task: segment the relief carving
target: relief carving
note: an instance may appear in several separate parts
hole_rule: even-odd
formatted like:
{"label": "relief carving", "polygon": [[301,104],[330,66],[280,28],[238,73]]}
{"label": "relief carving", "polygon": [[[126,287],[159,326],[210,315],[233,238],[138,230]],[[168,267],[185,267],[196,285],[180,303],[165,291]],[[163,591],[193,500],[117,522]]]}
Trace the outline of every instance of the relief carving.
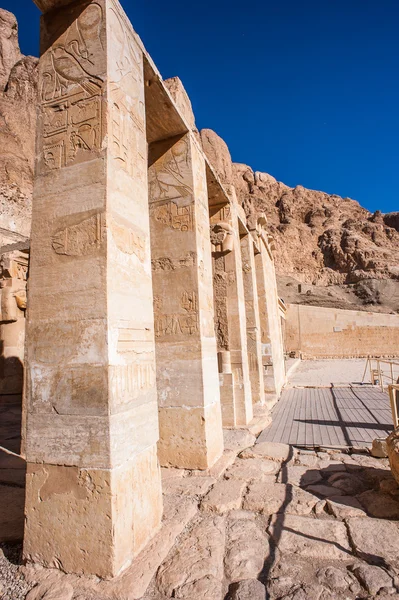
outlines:
{"label": "relief carving", "polygon": [[125,399],[128,401],[137,398],[142,391],[153,389],[156,382],[156,377],[153,357],[148,360],[143,360],[125,365],[119,365],[111,367],[111,387],[113,394],[119,403]]}
{"label": "relief carving", "polygon": [[194,227],[194,205],[192,204],[185,206],[179,206],[174,202],[165,202],[167,203],[155,204],[150,205],[150,216],[159,222],[164,224],[172,229],[184,232],[193,231]]}
{"label": "relief carving", "polygon": [[193,335],[199,331],[198,299],[195,291],[190,292],[184,291],[181,297],[181,307],[185,310],[187,314],[159,314],[162,308],[162,301],[158,296],[154,300],[155,328],[155,336],[158,338],[167,336],[186,335]]}
{"label": "relief carving", "polygon": [[12,251],[5,254],[0,257],[0,323],[11,323],[25,317],[24,312],[27,306],[26,283],[28,267],[28,252]]}
{"label": "relief carving", "polygon": [[192,186],[188,185],[186,181],[191,181],[191,165],[189,157],[188,138],[182,138],[160,157],[150,170],[149,188],[151,201],[156,202],[181,198],[190,198],[193,194]]}
{"label": "relief carving", "polygon": [[226,254],[234,250],[234,232],[233,228],[229,223],[223,222],[218,222],[210,224],[210,236],[212,247],[212,252],[216,252]]}
{"label": "relief carving", "polygon": [[83,220],[76,224],[63,228],[55,233],[52,238],[52,247],[56,254],[71,256],[83,256],[89,254],[94,251],[99,249],[105,240],[106,232],[105,214],[99,213]]}
{"label": "relief carving", "polygon": [[46,171],[60,168],[72,163],[78,158],[101,149],[102,137],[101,97],[103,88],[103,80],[101,76],[105,59],[102,39],[104,23],[102,7],[96,3],[91,3],[76,20],[58,39],[42,58],[40,98],[41,102],[43,146],[41,161],[41,168]]}
{"label": "relief carving", "polygon": [[168,257],[160,257],[151,261],[152,265],[152,271],[156,272],[159,271],[173,271],[177,269],[187,267],[191,267],[195,266],[196,262],[196,253],[191,251],[186,254],[186,256],[180,259],[172,259]]}

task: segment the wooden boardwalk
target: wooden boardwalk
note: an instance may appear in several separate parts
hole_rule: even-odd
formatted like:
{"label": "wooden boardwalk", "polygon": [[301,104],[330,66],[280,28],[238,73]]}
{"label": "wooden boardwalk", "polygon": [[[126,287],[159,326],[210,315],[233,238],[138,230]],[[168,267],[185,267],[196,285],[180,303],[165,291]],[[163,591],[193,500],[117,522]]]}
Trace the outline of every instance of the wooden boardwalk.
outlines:
{"label": "wooden boardwalk", "polygon": [[272,416],[273,420],[271,425],[263,431],[257,442],[267,441],[284,443],[292,445],[313,447],[318,446],[353,446],[357,447],[370,446],[373,439],[380,437],[386,437],[393,428],[392,419],[388,395],[379,389],[370,387],[347,387],[289,389],[284,390],[280,400],[273,410]]}

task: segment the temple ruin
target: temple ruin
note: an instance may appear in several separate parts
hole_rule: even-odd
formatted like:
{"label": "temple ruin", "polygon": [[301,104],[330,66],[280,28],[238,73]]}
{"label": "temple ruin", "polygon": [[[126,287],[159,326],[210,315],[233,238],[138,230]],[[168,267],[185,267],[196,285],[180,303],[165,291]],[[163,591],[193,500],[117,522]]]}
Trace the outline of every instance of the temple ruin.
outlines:
{"label": "temple ruin", "polygon": [[24,369],[22,452],[27,461],[24,548],[25,560],[75,573],[114,577],[127,567],[159,529],[163,511],[160,466],[208,471],[223,457],[223,428],[243,428],[254,422],[254,406],[262,407],[266,416],[286,383],[281,320],[285,318],[285,305],[278,299],[273,260],[273,244],[264,215],[247,215],[238,203],[234,187],[218,172],[194,124],[189,100],[178,78],[164,82],[117,0],[34,0],[42,13],[36,157],[31,233],[12,231],[3,239],[1,259],[1,337],[5,376],[1,385],[2,394],[21,394]]}

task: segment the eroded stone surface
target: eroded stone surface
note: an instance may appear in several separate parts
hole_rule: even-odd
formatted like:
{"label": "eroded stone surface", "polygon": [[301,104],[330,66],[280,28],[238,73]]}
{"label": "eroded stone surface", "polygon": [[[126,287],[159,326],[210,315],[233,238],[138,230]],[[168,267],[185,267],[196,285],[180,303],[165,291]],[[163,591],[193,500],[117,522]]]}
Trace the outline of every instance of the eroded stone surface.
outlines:
{"label": "eroded stone surface", "polygon": [[368,519],[354,517],[347,520],[350,534],[356,553],[360,558],[364,557],[369,563],[377,565],[387,562],[396,565],[398,564],[399,550],[399,526],[397,522],[378,519],[373,519],[371,523]]}
{"label": "eroded stone surface", "polygon": [[252,447],[245,449],[240,455],[241,458],[265,458],[280,462],[284,462],[289,458],[290,454],[290,446],[285,444],[269,442],[259,442]]}
{"label": "eroded stone surface", "polygon": [[282,554],[299,554],[303,557],[316,558],[322,556],[327,559],[340,560],[348,560],[350,557],[350,548],[344,524],[339,522],[323,520],[318,520],[310,518],[290,515],[283,516],[275,514],[272,518],[269,530],[271,536]]}
{"label": "eroded stone surface", "polygon": [[215,484],[212,489],[203,500],[201,504],[201,508],[206,511],[215,512],[221,514],[231,510],[239,509],[241,506],[243,493],[246,486],[246,482],[238,479],[231,479],[229,480],[222,480]]}
{"label": "eroded stone surface", "polygon": [[74,593],[73,587],[69,583],[65,582],[59,583],[48,583],[44,582],[34,587],[28,594],[25,600],[72,600]]}
{"label": "eroded stone surface", "polygon": [[278,481],[281,483],[290,483],[301,487],[305,487],[309,485],[316,484],[323,480],[319,470],[312,468],[307,468],[303,466],[290,466],[283,466],[279,474]]}
{"label": "eroded stone surface", "polygon": [[366,513],[363,508],[359,501],[355,498],[347,496],[332,496],[329,498],[327,498],[326,502],[329,512],[337,518],[342,520],[351,517],[359,517],[366,516]]}
{"label": "eroded stone surface", "polygon": [[228,600],[266,600],[266,588],[259,580],[255,579],[247,579],[240,582],[231,586],[229,593]]}
{"label": "eroded stone surface", "polygon": [[249,485],[247,494],[245,496],[243,506],[244,509],[268,515],[283,512],[287,514],[304,515],[310,514],[317,501],[316,497],[292,485],[278,484],[266,485],[263,483],[254,482]]}
{"label": "eroded stone surface", "polygon": [[228,522],[226,538],[226,552],[224,562],[226,576],[230,582],[237,582],[243,579],[257,578],[264,566],[264,562],[268,556],[270,550],[268,538],[264,528],[254,520],[242,519],[235,519]]}
{"label": "eroded stone surface", "polygon": [[271,476],[274,476],[277,472],[279,468],[279,464],[275,462],[265,459],[254,458],[242,459],[238,458],[232,466],[226,471],[225,476],[226,478],[239,479],[246,481],[257,480],[272,481]]}
{"label": "eroded stone surface", "polygon": [[221,582],[223,577],[223,562],[225,539],[224,517],[210,517],[201,520],[192,530],[188,532],[168,557],[159,570],[157,576],[159,590],[168,597],[178,597],[177,594],[181,594],[184,587],[206,577],[214,578],[217,582]]}
{"label": "eroded stone surface", "polygon": [[163,490],[164,494],[180,495],[193,496],[206,494],[210,487],[216,483],[216,479],[209,477],[187,477],[185,478],[174,478],[165,480],[163,484]]}
{"label": "eroded stone surface", "polygon": [[392,588],[393,581],[391,576],[383,569],[376,566],[366,564],[362,564],[353,569],[353,573],[368,593],[375,595],[383,588]]}
{"label": "eroded stone surface", "polygon": [[226,429],[223,431],[224,439],[224,445],[226,450],[233,450],[237,452],[246,448],[253,446],[256,440],[255,436],[247,431],[246,429]]}

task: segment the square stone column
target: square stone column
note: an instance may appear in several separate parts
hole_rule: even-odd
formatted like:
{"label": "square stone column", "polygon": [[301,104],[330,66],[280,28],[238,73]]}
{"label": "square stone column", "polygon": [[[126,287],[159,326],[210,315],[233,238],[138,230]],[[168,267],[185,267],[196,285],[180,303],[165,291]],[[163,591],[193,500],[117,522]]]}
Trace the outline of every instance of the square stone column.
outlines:
{"label": "square stone column", "polygon": [[260,248],[261,252],[255,256],[256,278],[257,282],[262,350],[262,359],[264,370],[264,376],[265,394],[279,395],[285,382],[285,375],[284,352],[279,313],[277,287],[273,257],[264,232],[259,239]]}
{"label": "square stone column", "polygon": [[159,455],[161,464],[182,468],[207,469],[223,454],[223,443],[214,321],[211,254],[205,160],[192,134],[188,133],[184,136],[150,144],[149,175],[152,270],[153,275],[157,377],[160,429]]}
{"label": "square stone column", "polygon": [[211,236],[213,247],[214,293],[216,311],[215,327],[218,345],[223,423],[224,427],[230,427],[247,425],[253,418],[251,387],[249,375],[246,328],[245,301],[238,218],[236,201],[221,207],[213,207],[211,213]]}
{"label": "square stone column", "polygon": [[255,249],[252,235],[248,234],[241,238],[241,249],[245,302],[247,343],[249,367],[249,373],[251,385],[252,399],[253,403],[264,403],[264,381],[263,376],[262,353],[261,332],[255,262]]}
{"label": "square stone column", "polygon": [[117,0],[96,0],[70,4],[42,16],[36,168],[33,208],[26,353],[27,459],[26,514],[24,557],[30,561],[72,572],[112,577],[126,567],[159,527],[162,514],[160,472],[157,459],[158,426],[149,229],[147,163],[142,52],[130,24]]}

